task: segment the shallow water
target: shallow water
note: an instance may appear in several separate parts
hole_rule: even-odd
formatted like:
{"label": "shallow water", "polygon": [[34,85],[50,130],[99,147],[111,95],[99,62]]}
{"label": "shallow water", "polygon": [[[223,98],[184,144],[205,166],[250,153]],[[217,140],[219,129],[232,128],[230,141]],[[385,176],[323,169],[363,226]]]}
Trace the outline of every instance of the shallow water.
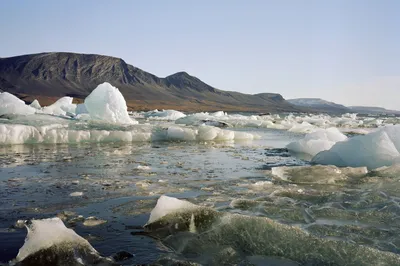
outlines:
{"label": "shallow water", "polygon": [[[310,165],[307,161],[294,156],[284,149],[285,145],[303,135],[285,131],[255,128],[243,128],[234,130],[256,133],[261,139],[242,142],[217,142],[211,141],[122,143],[44,144],[0,146],[0,262],[6,263],[16,257],[26,235],[26,229],[17,228],[13,226],[17,220],[47,218],[57,216],[64,218],[64,223],[86,239],[103,256],[110,256],[120,251],[125,251],[134,254],[133,258],[119,262],[126,265],[154,263],[164,255],[187,261],[199,262],[203,260],[173,249],[165,242],[139,233],[146,222],[160,195],[164,194],[185,199],[202,206],[206,206],[222,212],[237,213],[250,216],[268,217],[280,223],[298,226],[303,230],[321,239],[333,239],[372,247],[385,251],[400,253],[400,182],[395,178],[376,178],[371,174],[363,177],[341,176],[326,183],[322,182],[321,172],[310,170],[306,179],[299,178],[288,181],[281,180],[272,175],[271,168],[277,166]],[[78,215],[85,217],[94,216],[108,222],[90,227],[84,225]],[[258,254],[244,254],[261,265],[272,258],[254,257]],[[83,192],[82,196],[69,196],[75,192]]]}

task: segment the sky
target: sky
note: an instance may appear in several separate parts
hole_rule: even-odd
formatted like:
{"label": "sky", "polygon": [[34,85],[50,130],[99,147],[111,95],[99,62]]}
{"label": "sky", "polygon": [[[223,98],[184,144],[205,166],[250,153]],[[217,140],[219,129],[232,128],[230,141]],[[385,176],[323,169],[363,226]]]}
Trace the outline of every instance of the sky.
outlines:
{"label": "sky", "polygon": [[274,92],[282,94],[286,99],[297,98],[319,98],[347,105],[359,105],[378,106],[400,110],[400,1],[394,0],[206,0],[199,1],[181,0],[119,0],[113,1],[93,0],[43,1],[1,0],[0,5],[0,58],[31,53],[66,51],[70,52],[103,54],[122,58],[128,63],[161,77],[184,71],[219,89],[249,93]]}

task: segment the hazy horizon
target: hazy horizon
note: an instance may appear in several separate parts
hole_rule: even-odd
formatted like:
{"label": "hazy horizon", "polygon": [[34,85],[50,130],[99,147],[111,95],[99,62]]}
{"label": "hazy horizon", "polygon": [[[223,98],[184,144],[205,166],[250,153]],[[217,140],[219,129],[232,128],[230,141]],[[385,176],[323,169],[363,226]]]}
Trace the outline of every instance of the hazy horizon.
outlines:
{"label": "hazy horizon", "polygon": [[285,99],[300,98],[318,98],[349,106],[359,105],[384,107],[390,109],[400,109],[400,100],[395,97],[400,87],[400,31],[397,26],[400,21],[400,1],[381,1],[289,1],[217,1],[187,2],[182,0],[164,1],[74,1],[63,2],[43,1],[35,2],[17,1],[0,1],[0,31],[2,38],[0,45],[0,57],[7,57],[25,54],[47,52],[70,52],[99,54],[120,57],[128,63],[161,77],[184,71],[221,90],[236,91],[252,94],[265,92],[280,93]]}

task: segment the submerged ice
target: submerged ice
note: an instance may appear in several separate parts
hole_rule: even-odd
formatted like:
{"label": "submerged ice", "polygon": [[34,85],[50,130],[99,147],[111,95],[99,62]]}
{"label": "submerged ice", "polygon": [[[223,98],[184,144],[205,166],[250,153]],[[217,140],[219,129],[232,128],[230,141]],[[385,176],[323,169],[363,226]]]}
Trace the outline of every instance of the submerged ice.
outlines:
{"label": "submerged ice", "polygon": [[[24,145],[2,146],[1,164],[6,167],[2,172],[5,190],[1,190],[3,224],[6,229],[18,219],[52,217],[56,211],[67,227],[73,227],[77,233],[88,240],[101,254],[108,255],[121,249],[137,255],[129,261],[122,261],[123,265],[144,264],[175,265],[180,262],[184,264],[221,265],[270,265],[274,263],[293,265],[388,265],[398,264],[399,222],[399,169],[398,165],[367,171],[366,167],[354,168],[341,168],[334,166],[299,164],[304,166],[262,168],[276,158],[279,166],[283,160],[292,158],[286,149],[269,148],[262,140],[246,144],[222,143],[207,141],[196,143],[179,142],[130,144],[126,143],[63,145]],[[171,123],[173,122],[119,127],[119,131],[139,129],[152,133],[157,139],[198,137],[201,126],[184,126]],[[55,248],[43,249],[33,254],[25,265],[37,258],[54,258],[53,254],[72,254],[52,252],[64,245],[55,243]],[[65,129],[64,121],[76,121],[59,117],[44,116],[54,122],[41,132]],[[213,136],[224,129],[202,126],[204,131],[200,136]],[[2,234],[2,239],[21,236],[21,230],[12,228],[13,232]],[[286,134],[287,142],[303,135],[274,131],[275,134]],[[161,196],[156,204],[159,195],[189,198],[190,202],[171,197]],[[69,265],[78,260],[67,255]],[[89,130],[99,130],[97,124],[91,126]],[[77,258],[88,258],[77,251]],[[17,243],[10,252],[23,245]]]}
{"label": "submerged ice", "polygon": [[[145,230],[148,234],[160,239],[166,245],[191,259],[194,263],[207,264],[235,264],[246,261],[255,256],[276,257],[289,260],[302,265],[395,265],[400,264],[400,256],[393,253],[385,252],[372,248],[343,241],[337,241],[320,238],[309,234],[297,227],[281,224],[265,217],[253,217],[244,215],[219,212],[207,207],[195,206],[188,202],[163,196],[159,199],[153,212],[159,214],[155,220],[154,216],[145,226]],[[167,209],[160,214],[159,209]]]}

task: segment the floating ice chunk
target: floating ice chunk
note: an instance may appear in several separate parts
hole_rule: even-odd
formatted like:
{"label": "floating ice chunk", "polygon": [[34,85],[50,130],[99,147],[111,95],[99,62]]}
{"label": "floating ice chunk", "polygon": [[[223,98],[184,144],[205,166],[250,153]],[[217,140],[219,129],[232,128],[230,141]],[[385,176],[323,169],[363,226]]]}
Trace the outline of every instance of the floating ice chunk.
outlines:
{"label": "floating ice chunk", "polygon": [[105,83],[98,85],[96,89],[93,90],[89,96],[87,96],[84,102],[86,108],[92,119],[106,122],[110,123],[127,124],[137,124],[137,121],[131,119],[128,114],[126,102],[123,96],[117,88],[106,82]]}
{"label": "floating ice chunk", "polygon": [[186,116],[185,114],[179,111],[173,110],[165,110],[161,111],[153,111],[146,114],[145,113],[145,117],[151,120],[162,120],[173,121]]}
{"label": "floating ice chunk", "polygon": [[43,107],[43,113],[47,114],[58,115],[66,115],[67,113],[74,114],[76,109],[76,104],[72,104],[74,98],[66,96],[57,100],[56,102],[49,106]]}
{"label": "floating ice chunk", "polygon": [[302,139],[298,141],[290,143],[285,147],[293,152],[300,153],[304,153],[309,154],[313,156],[324,150],[329,150],[336,142],[343,141],[348,138],[343,134],[336,128],[330,128],[326,129],[319,129],[316,131],[308,134]]}
{"label": "floating ice chunk", "polygon": [[42,108],[37,99],[36,99],[28,106],[30,106],[36,109],[40,110]]}
{"label": "floating ice chunk", "polygon": [[82,104],[77,104],[76,107],[75,113],[76,115],[87,114],[88,112],[84,103],[80,103]]}
{"label": "floating ice chunk", "polygon": [[90,227],[97,226],[103,224],[107,222],[106,220],[103,220],[93,216],[86,218],[84,222],[83,223],[84,226]]}
{"label": "floating ice chunk", "polygon": [[154,209],[151,211],[149,219],[147,223],[148,224],[152,223],[156,221],[166,215],[171,214],[169,213],[181,212],[186,211],[190,209],[198,208],[198,206],[187,201],[177,199],[177,198],[170,197],[168,196],[162,195],[158,200],[156,205]]}
{"label": "floating ice chunk", "polygon": [[210,114],[212,116],[218,117],[227,116],[227,113],[226,113],[222,111],[218,111]]}
{"label": "floating ice chunk", "polygon": [[386,133],[390,139],[393,143],[397,150],[400,152],[400,125],[395,125],[397,126],[387,126],[381,129],[382,131],[386,132]]}
{"label": "floating ice chunk", "polygon": [[259,136],[251,134],[252,133],[243,132],[239,131],[235,131],[234,134],[235,141],[236,140],[252,140],[258,138],[259,138]]}
{"label": "floating ice chunk", "polygon": [[394,163],[398,162],[400,154],[398,148],[400,148],[400,126],[390,126],[369,134],[351,138],[346,141],[336,143],[330,150],[324,151],[316,155],[312,160],[314,163],[323,164],[330,164],[338,166],[349,166],[354,167],[365,166],[371,169],[373,169],[384,166],[389,166]]}
{"label": "floating ice chunk", "polygon": [[194,130],[189,128],[176,127],[172,126],[167,129],[167,138],[173,140],[185,140],[187,141],[196,140],[196,137],[197,131]]}
{"label": "floating ice chunk", "polygon": [[222,128],[229,127],[230,125],[228,123],[224,122],[209,120],[201,120],[202,123],[204,123],[204,125],[212,126]]}
{"label": "floating ice chunk", "polygon": [[24,101],[21,100],[15,96],[7,92],[2,92],[4,93],[0,93],[0,116],[7,114],[26,115],[31,115],[35,113],[36,109],[30,106],[26,105]]}
{"label": "floating ice chunk", "polygon": [[201,140],[205,141],[212,140],[216,139],[220,130],[221,129],[209,126],[200,126],[199,129],[198,135],[198,139]]}
{"label": "floating ice chunk", "polygon": [[233,140],[235,137],[235,132],[227,130],[222,130],[219,128],[208,126],[202,125],[204,126],[200,126],[198,132],[198,137],[197,135],[198,140],[206,141],[215,140],[224,140],[222,141]]}
{"label": "floating ice chunk", "polygon": [[374,132],[372,131],[377,129],[370,130],[372,129],[370,129],[368,130],[364,128],[342,128],[339,130],[343,133],[351,135],[365,135],[369,133]]}
{"label": "floating ice chunk", "polygon": [[208,114],[204,113],[197,113],[195,114],[189,115],[178,119],[174,122],[177,124],[190,125],[200,125],[202,120],[206,120],[210,119],[210,116]]}
{"label": "floating ice chunk", "polygon": [[307,122],[303,122],[300,124],[295,124],[287,131],[294,132],[303,133],[307,133],[315,131],[316,127]]}
{"label": "floating ice chunk", "polygon": [[[16,258],[13,262],[17,263],[32,259],[37,263],[34,265],[40,265],[45,262],[49,265],[59,265],[59,263],[67,265],[70,263],[76,263],[76,261],[72,262],[62,261],[45,261],[48,260],[55,260],[59,257],[77,260],[78,259],[85,259],[80,256],[89,256],[96,260],[101,258],[96,250],[90,245],[88,241],[81,237],[72,230],[67,228],[59,218],[50,218],[52,219],[34,220],[27,226],[28,233],[24,244],[20,249]],[[49,256],[51,252],[51,248],[55,250],[53,256]],[[35,261],[35,256],[37,256],[37,260]],[[44,256],[46,253],[48,256]]]}
{"label": "floating ice chunk", "polygon": [[83,192],[73,192],[71,193],[70,194],[71,197],[76,197],[83,196]]}
{"label": "floating ice chunk", "polygon": [[203,141],[219,140],[220,141],[241,140],[253,140],[255,136],[251,133],[235,131],[225,130],[215,127],[203,125],[199,127],[197,139]]}
{"label": "floating ice chunk", "polygon": [[146,170],[147,171],[152,169],[148,166],[144,166],[140,165],[136,167],[136,169],[141,170]]}
{"label": "floating ice chunk", "polygon": [[253,188],[258,189],[263,189],[267,187],[271,187],[273,184],[273,182],[269,181],[259,181],[253,184],[252,185]]}

